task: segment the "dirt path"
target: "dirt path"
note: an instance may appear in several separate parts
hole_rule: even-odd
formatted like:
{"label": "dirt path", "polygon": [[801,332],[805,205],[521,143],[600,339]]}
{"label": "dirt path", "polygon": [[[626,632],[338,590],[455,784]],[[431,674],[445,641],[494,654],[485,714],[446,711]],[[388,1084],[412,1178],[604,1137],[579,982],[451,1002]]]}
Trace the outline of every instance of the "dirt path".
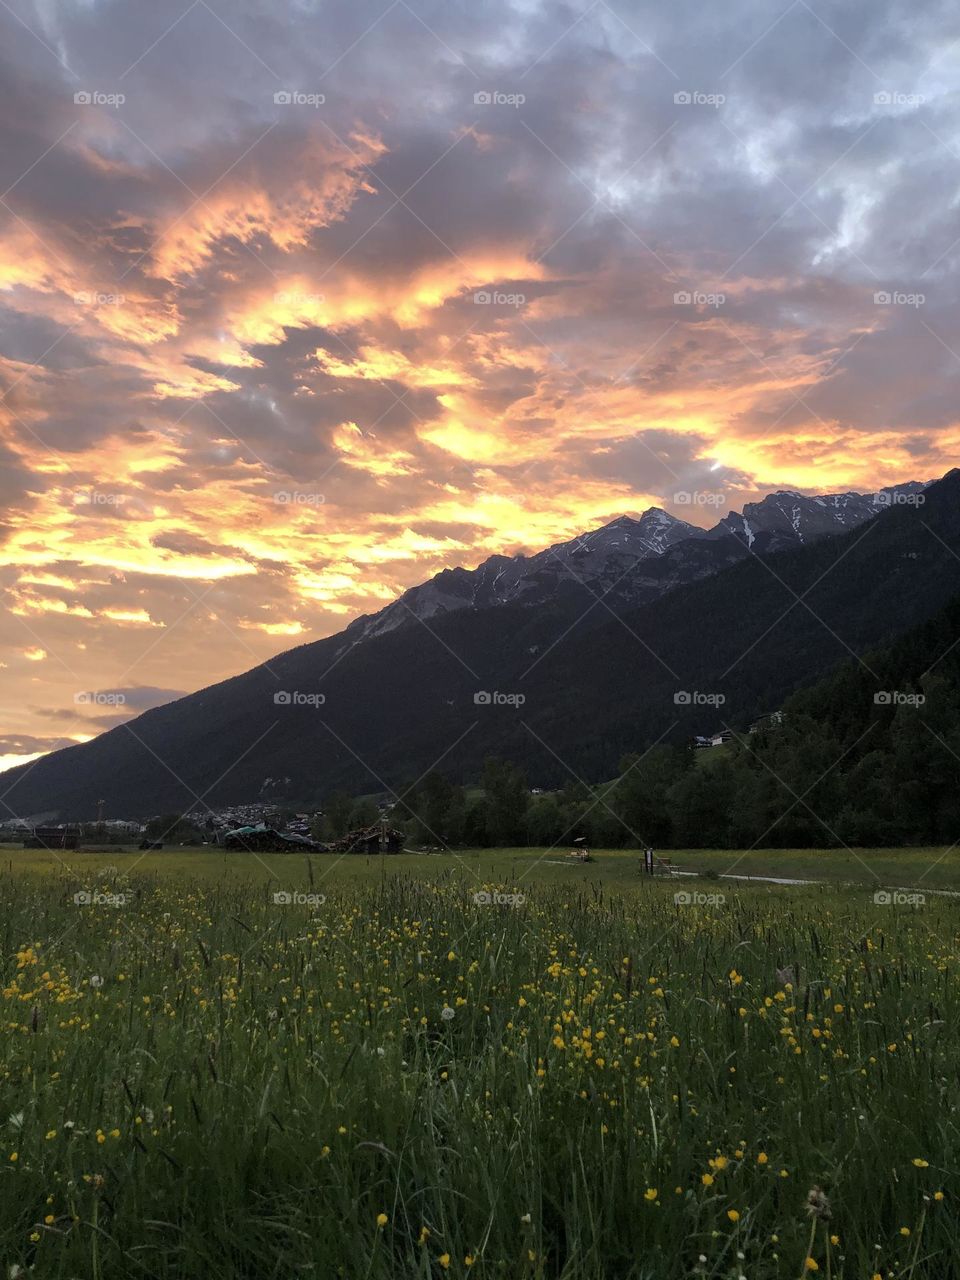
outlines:
{"label": "dirt path", "polygon": [[[719,873],[719,880],[734,880],[792,886],[826,885],[835,884],[839,887],[854,882],[840,882],[794,878],[728,873]],[[916,887],[898,886],[892,891],[900,893],[918,894],[954,898],[960,897],[960,891]],[[702,877],[702,873],[686,870],[674,869],[673,876]]]}

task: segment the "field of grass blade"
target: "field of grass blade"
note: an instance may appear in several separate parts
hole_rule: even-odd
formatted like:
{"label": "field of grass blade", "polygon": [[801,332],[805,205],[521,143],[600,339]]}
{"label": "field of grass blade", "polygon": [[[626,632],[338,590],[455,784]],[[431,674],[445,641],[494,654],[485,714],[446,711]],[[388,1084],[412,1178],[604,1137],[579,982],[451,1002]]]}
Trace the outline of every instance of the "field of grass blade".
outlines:
{"label": "field of grass blade", "polygon": [[601,1280],[666,1280],[708,1277],[940,1280],[960,1273],[958,914],[950,901],[877,907],[866,891],[701,885],[678,905],[676,884],[656,883],[631,892],[525,882],[485,887],[457,870],[427,881],[407,875],[276,896],[268,884],[137,874],[78,882],[76,875],[0,875],[0,1258],[9,1276],[259,1280],[300,1276],[365,1280],[451,1276]]}

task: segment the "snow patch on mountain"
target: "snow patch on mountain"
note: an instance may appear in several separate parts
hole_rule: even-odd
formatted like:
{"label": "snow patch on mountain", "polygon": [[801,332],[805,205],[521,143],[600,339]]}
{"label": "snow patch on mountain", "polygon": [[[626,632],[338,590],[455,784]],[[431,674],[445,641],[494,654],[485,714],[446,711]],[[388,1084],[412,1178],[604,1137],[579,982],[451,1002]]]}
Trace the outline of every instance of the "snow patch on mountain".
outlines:
{"label": "snow patch on mountain", "polygon": [[[344,633],[350,646],[417,620],[427,626],[431,619],[457,610],[488,608],[513,603],[535,606],[549,601],[566,588],[585,590],[610,607],[644,600],[720,568],[726,561],[705,559],[697,548],[733,537],[749,551],[773,551],[844,532],[860,525],[888,507],[916,497],[930,483],[912,482],[871,493],[805,495],[795,490],[779,490],[724,516],[714,528],[705,531],[654,506],[637,517],[623,515],[598,528],[529,556],[492,556],[474,569],[446,569],[427,582],[409,589],[377,614],[358,618]],[[644,567],[667,556],[676,561],[653,582]]]}

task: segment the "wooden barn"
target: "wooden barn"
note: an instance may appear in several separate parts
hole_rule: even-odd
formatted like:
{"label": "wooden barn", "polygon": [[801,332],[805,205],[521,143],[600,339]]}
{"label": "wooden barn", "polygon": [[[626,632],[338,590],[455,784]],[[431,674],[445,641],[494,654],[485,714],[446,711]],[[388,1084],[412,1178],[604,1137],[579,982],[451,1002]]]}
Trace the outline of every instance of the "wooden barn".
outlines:
{"label": "wooden barn", "polygon": [[358,829],[348,833],[334,843],[333,849],[339,852],[369,854],[389,853],[396,854],[403,850],[405,839],[404,833],[396,828],[391,828],[381,821],[368,827]]}

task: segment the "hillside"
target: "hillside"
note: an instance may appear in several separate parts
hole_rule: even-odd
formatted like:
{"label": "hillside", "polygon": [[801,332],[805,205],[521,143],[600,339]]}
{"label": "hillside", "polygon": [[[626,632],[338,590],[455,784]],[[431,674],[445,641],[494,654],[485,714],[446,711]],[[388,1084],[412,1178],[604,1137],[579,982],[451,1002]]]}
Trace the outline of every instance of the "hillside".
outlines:
{"label": "hillside", "polygon": [[[449,612],[347,645],[343,634],[294,649],[247,673],[152,711],[84,745],[72,747],[4,775],[7,805],[18,815],[56,808],[62,815],[91,817],[98,797],[111,809],[143,813],[261,798],[318,799],[336,785],[358,792],[393,785],[440,765],[455,778],[475,777],[491,752],[520,761],[535,784],[611,776],[624,752],[642,749],[665,734],[678,739],[729,722],[742,725],[854,653],[892,638],[934,614],[960,587],[960,472],[954,471],[927,490],[923,506],[893,505],[857,529],[793,549],[759,555],[731,536],[713,545],[739,547],[739,561],[703,580],[676,587],[657,600],[616,614],[589,586],[577,584],[531,608],[515,602]],[[676,704],[677,693],[722,694],[723,706]],[[475,702],[477,693],[514,695],[510,701]],[[654,561],[660,566],[684,541]]]}

